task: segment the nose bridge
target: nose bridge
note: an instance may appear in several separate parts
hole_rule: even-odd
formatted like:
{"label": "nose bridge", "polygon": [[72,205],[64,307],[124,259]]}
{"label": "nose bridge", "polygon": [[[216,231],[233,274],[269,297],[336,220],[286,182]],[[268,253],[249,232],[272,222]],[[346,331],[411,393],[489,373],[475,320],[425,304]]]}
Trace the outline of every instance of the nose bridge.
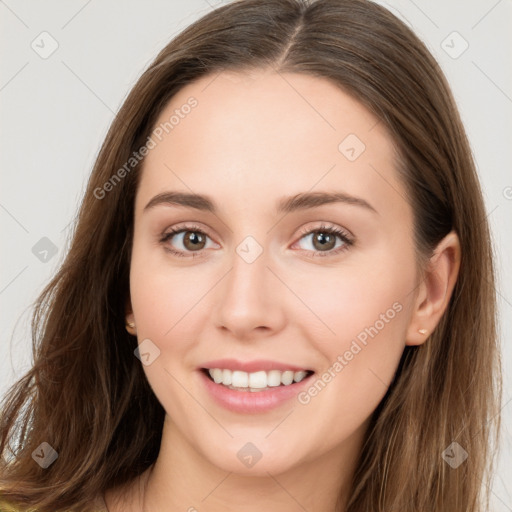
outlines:
{"label": "nose bridge", "polygon": [[238,337],[246,337],[252,330],[265,327],[267,331],[280,328],[284,318],[282,307],[284,302],[280,298],[279,285],[278,281],[269,268],[270,256],[268,249],[251,236],[247,236],[234,249],[229,262],[231,269],[224,279],[224,284],[219,288],[216,300],[216,322],[218,326],[226,328],[234,333]]}

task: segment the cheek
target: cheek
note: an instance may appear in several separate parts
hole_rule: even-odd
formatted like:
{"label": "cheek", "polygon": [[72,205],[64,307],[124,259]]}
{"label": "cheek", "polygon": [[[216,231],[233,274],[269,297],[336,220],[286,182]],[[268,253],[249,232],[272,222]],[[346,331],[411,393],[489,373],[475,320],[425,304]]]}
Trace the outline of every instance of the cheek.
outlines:
{"label": "cheek", "polygon": [[160,350],[162,358],[160,362],[165,364],[176,360],[174,356],[178,355],[190,346],[191,340],[198,338],[194,335],[194,326],[198,324],[193,321],[194,317],[202,309],[201,298],[207,291],[207,283],[202,287],[201,282],[206,283],[206,279],[200,280],[193,272],[192,267],[179,269],[170,265],[166,260],[165,252],[158,250],[147,250],[134,245],[130,273],[130,288],[131,302],[136,323],[139,342],[146,338],[153,340]]}
{"label": "cheek", "polygon": [[191,274],[189,270],[172,268],[165,262],[165,258],[153,251],[134,245],[130,271],[130,286],[131,302],[137,327],[137,336],[139,345],[147,339],[151,340],[158,348],[158,354],[150,364],[143,366],[144,372],[153,391],[168,414],[175,418],[183,418],[188,420],[195,417],[191,408],[190,397],[184,389],[182,384],[193,368],[193,363],[190,359],[190,352],[199,337],[195,331],[196,323],[193,319],[201,307],[198,299],[205,293],[195,280],[191,282]]}
{"label": "cheek", "polygon": [[376,408],[392,380],[404,349],[406,332],[409,321],[412,296],[411,291],[414,287],[415,269],[413,257],[400,260],[382,255],[370,265],[353,266],[326,273],[324,269],[309,274],[308,279],[301,282],[296,292],[316,315],[308,314],[303,316],[310,319],[309,325],[304,321],[302,327],[324,361],[322,371],[316,376],[315,385],[306,392],[301,403],[327,410],[339,421],[356,425]]}
{"label": "cheek", "polygon": [[[320,268],[311,270],[300,280],[295,279],[294,290],[309,311],[303,316],[303,327],[307,328],[306,318],[311,326],[315,328],[317,335],[310,331],[308,339],[315,340],[332,355],[346,348],[347,343],[356,338],[364,343],[365,338],[377,336],[390,342],[400,337],[399,333],[404,333],[408,320],[406,312],[412,297],[411,292],[414,288],[415,268],[412,262],[394,262],[392,257],[373,258],[368,264],[362,261],[355,264],[345,265],[341,262],[338,268]],[[285,278],[290,284],[294,282],[294,270]]]}

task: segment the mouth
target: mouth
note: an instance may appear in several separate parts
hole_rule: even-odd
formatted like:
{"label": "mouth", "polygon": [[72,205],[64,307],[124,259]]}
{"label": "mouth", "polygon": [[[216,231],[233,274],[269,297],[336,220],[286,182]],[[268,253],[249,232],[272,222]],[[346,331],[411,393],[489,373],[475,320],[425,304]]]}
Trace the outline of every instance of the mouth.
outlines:
{"label": "mouth", "polygon": [[309,378],[315,373],[311,370],[296,370],[292,369],[286,370],[262,370],[254,372],[247,372],[239,370],[233,370],[225,368],[200,368],[200,371],[211,381],[221,386],[235,391],[246,392],[261,392],[275,390],[279,388],[291,388]]}

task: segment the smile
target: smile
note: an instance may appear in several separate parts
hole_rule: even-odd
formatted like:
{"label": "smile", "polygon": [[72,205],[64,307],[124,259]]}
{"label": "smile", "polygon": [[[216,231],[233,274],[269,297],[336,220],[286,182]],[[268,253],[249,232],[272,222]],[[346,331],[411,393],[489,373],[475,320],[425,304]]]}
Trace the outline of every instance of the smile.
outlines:
{"label": "smile", "polygon": [[249,373],[244,371],[219,368],[213,368],[211,369],[204,369],[208,375],[216,384],[220,384],[230,389],[240,391],[260,392],[264,390],[281,386],[289,386],[294,383],[298,383],[314,372],[307,370],[296,371],[290,370],[281,371],[281,370],[260,371]]}
{"label": "smile", "polygon": [[204,363],[197,369],[201,384],[209,400],[233,413],[250,414],[261,414],[291,402],[309,385],[312,376],[315,372],[307,368],[286,363],[264,360],[245,362],[233,359],[221,359]]}

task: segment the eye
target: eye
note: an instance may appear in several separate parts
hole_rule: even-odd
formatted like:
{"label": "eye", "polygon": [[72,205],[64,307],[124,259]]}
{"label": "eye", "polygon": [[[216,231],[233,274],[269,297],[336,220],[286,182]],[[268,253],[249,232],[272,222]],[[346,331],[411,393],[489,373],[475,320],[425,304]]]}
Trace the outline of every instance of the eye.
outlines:
{"label": "eye", "polygon": [[[179,226],[166,231],[162,234],[159,242],[163,244],[165,250],[177,256],[184,257],[199,257],[204,255],[204,249],[208,249],[208,242],[211,238],[200,227],[193,225]],[[303,249],[313,253],[313,256],[319,256],[323,257],[336,255],[352,246],[354,241],[349,233],[335,226],[327,226],[323,225],[314,229],[307,229],[303,230],[299,241],[308,239],[312,247]],[[178,249],[174,246],[178,244]]]}
{"label": "eye", "polygon": [[[177,256],[190,257],[196,257],[201,256],[202,250],[208,248],[207,243],[210,238],[202,229],[194,225],[189,226],[184,226],[173,228],[163,233],[159,241],[160,243],[164,244],[164,249]],[[177,248],[173,247],[170,242],[179,246]]]}
{"label": "eye", "polygon": [[[302,232],[300,240],[304,240],[309,239],[308,244],[313,248],[306,248],[305,251],[312,251],[314,256],[319,256],[323,257],[336,255],[343,251],[348,249],[354,242],[351,236],[343,230],[334,226],[325,226],[323,225],[314,229],[307,229]],[[340,243],[336,243],[339,239]]]}

